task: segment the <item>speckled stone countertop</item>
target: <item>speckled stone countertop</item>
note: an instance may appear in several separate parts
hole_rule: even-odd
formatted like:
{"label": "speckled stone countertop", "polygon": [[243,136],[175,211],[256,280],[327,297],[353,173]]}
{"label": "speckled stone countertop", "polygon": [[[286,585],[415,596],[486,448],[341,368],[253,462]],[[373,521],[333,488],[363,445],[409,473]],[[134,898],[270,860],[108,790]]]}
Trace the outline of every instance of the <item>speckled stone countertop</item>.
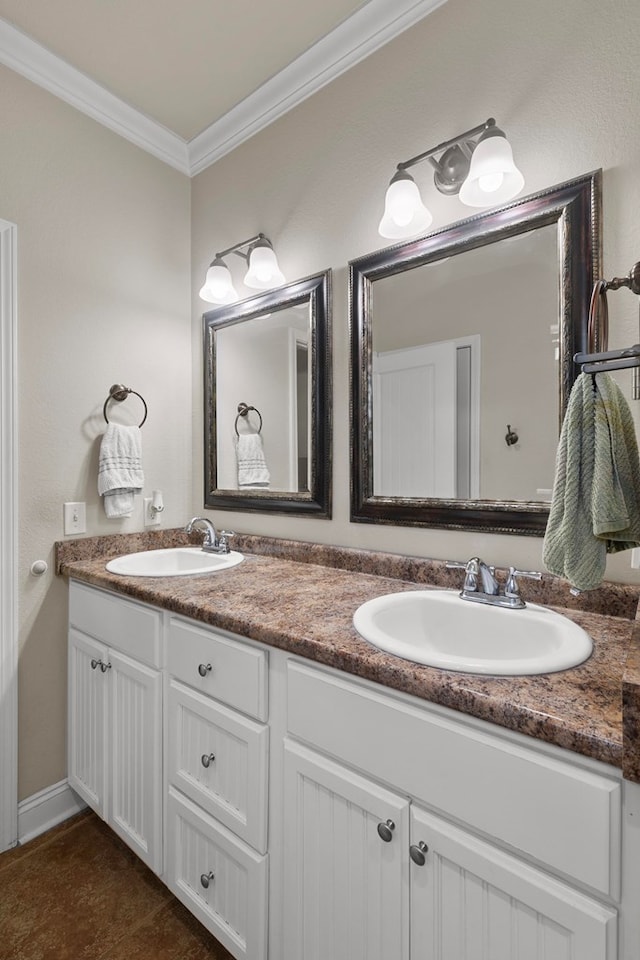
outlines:
{"label": "speckled stone countertop", "polygon": [[570,597],[567,583],[549,575],[540,583],[525,581],[523,593],[527,600],[552,606],[584,628],[594,640],[594,651],[588,662],[565,672],[527,677],[485,677],[439,670],[387,655],[362,639],[352,625],[353,612],[365,600],[388,593],[431,586],[458,587],[461,572],[446,570],[444,562],[251,536],[237,536],[232,546],[246,555],[242,564],[211,576],[142,578],[113,575],[105,570],[105,558],[139,550],[186,544],[190,541],[180,530],[63,541],[55,545],[57,572],[264,643],[622,768],[626,778],[640,783],[640,623],[637,619],[638,588],[608,583],[580,597]]}

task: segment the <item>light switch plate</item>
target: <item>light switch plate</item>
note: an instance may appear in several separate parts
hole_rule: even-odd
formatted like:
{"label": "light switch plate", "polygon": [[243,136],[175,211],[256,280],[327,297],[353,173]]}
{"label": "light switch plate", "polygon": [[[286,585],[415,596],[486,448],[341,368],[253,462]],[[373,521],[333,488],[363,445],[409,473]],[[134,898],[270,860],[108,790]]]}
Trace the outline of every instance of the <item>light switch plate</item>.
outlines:
{"label": "light switch plate", "polygon": [[64,535],[72,535],[86,532],[86,502],[65,502],[63,514],[64,518]]}
{"label": "light switch plate", "polygon": [[634,548],[631,552],[631,567],[634,569],[640,569],[640,548]]}

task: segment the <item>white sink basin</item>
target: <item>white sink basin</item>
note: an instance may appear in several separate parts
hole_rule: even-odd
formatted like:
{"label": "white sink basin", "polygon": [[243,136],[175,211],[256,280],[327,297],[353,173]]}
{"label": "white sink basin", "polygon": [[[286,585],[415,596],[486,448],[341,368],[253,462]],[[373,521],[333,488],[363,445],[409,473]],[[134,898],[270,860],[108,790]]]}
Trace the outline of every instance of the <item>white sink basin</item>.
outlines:
{"label": "white sink basin", "polygon": [[212,573],[235,566],[243,560],[243,554],[232,551],[227,554],[216,554],[208,553],[197,547],[181,547],[138,552],[112,559],[106,565],[107,571],[120,575],[151,577],[184,576],[208,573]]}
{"label": "white sink basin", "polygon": [[524,609],[508,609],[462,600],[457,592],[446,590],[402,592],[383,596],[366,602],[359,607],[353,617],[354,626],[363,638],[382,650],[408,660],[448,670],[477,674],[500,675],[527,675],[555,672],[576,666],[589,658],[593,648],[592,640],[586,632],[571,620],[544,607],[529,603]]}

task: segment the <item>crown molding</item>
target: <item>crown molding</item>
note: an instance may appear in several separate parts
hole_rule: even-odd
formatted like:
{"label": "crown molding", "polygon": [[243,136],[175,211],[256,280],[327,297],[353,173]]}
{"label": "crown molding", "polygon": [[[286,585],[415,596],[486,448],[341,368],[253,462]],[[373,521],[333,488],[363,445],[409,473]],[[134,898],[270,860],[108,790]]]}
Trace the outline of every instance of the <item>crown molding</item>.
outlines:
{"label": "crown molding", "polygon": [[364,6],[229,112],[189,142],[137,110],[0,18],[0,62],[179,171],[190,176],[198,174],[288,111],[443,4],[447,0],[370,0]]}
{"label": "crown molding", "polygon": [[189,142],[188,147],[189,166],[191,176],[198,174],[317,91],[445,3],[447,0],[372,0],[229,112]]}
{"label": "crown molding", "polygon": [[53,54],[5,21],[0,20],[0,62],[159,159],[185,174],[189,174],[187,143],[183,139],[132,107],[78,70]]}

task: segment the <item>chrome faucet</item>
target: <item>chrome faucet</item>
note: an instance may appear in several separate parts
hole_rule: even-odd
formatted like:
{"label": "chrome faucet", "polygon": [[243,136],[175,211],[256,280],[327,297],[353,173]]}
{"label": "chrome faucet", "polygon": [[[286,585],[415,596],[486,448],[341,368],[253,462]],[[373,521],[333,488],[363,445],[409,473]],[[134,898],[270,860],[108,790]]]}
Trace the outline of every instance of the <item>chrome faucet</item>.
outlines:
{"label": "chrome faucet", "polygon": [[463,587],[460,593],[461,599],[504,607],[511,609],[520,609],[527,606],[520,595],[517,577],[524,577],[541,581],[543,575],[539,572],[518,570],[511,565],[502,594],[495,573],[495,567],[489,566],[477,556],[464,563],[451,561],[446,563],[446,567],[452,569],[461,569],[465,571],[465,577]]}
{"label": "chrome faucet", "polygon": [[230,548],[228,538],[234,536],[233,531],[221,531],[219,538],[212,522],[206,518],[200,517],[193,517],[185,527],[185,533],[190,534],[196,525],[200,525],[204,527],[204,536],[202,544],[202,550],[209,553],[226,554],[230,552]]}

